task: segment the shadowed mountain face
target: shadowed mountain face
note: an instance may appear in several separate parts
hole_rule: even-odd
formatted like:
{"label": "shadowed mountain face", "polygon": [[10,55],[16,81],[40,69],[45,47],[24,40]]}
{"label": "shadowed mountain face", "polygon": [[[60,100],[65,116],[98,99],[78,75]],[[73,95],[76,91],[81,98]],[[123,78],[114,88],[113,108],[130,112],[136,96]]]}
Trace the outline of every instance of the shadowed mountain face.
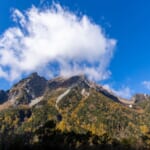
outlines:
{"label": "shadowed mountain face", "polygon": [[32,100],[38,97],[43,95],[46,89],[47,85],[47,80],[45,78],[38,76],[38,74],[37,73],[33,73],[28,77],[22,80],[16,84],[6,93],[3,91],[1,95],[0,99],[2,102],[7,101],[11,101],[13,105],[14,104],[16,105],[21,104],[29,104],[31,101]]}
{"label": "shadowed mountain face", "polygon": [[[0,149],[8,149],[16,146],[22,149],[26,147],[33,149],[41,148],[45,147],[45,149],[52,148],[57,148],[57,146],[61,149],[97,149],[103,148],[114,149],[140,149],[150,149],[150,103],[148,95],[141,94],[137,94],[129,101],[122,99],[106,89],[102,86],[90,81],[83,75],[79,75],[68,78],[59,77],[49,80],[47,80],[36,73],[34,73],[16,84],[7,92],[0,90]],[[9,142],[4,139],[10,139]]]}
{"label": "shadowed mountain face", "polygon": [[4,103],[8,98],[7,92],[6,92],[2,90],[0,90],[0,104]]}

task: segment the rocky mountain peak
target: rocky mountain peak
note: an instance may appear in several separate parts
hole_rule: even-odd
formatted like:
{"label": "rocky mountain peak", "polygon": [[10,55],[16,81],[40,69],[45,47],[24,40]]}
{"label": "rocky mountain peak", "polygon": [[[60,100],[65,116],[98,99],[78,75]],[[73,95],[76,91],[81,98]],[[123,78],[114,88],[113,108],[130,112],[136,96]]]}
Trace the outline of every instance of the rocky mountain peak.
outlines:
{"label": "rocky mountain peak", "polygon": [[37,72],[34,72],[30,74],[28,78],[30,78],[31,79],[40,77]]}
{"label": "rocky mountain peak", "polygon": [[85,75],[75,75],[77,76],[73,76],[67,79],[64,83],[64,85],[68,86],[72,86],[78,84],[81,86],[83,86],[83,83],[85,86],[85,83],[88,87],[88,81]]}
{"label": "rocky mountain peak", "polygon": [[137,103],[150,100],[150,96],[147,94],[143,94],[137,93],[139,94],[135,94],[131,99],[136,103]]}
{"label": "rocky mountain peak", "polygon": [[67,88],[72,87],[78,85],[81,87],[89,87],[89,82],[86,77],[85,75],[76,75],[68,78],[60,77],[58,77],[48,81],[49,83],[49,87],[50,89],[54,89],[60,87]]}
{"label": "rocky mountain peak", "polygon": [[32,73],[30,76],[22,80],[13,86],[11,90],[9,91],[8,96],[8,100],[14,102],[16,104],[25,104],[30,103],[31,100],[43,95],[43,93],[44,93],[47,86],[47,80],[45,78],[40,76],[36,73]]}

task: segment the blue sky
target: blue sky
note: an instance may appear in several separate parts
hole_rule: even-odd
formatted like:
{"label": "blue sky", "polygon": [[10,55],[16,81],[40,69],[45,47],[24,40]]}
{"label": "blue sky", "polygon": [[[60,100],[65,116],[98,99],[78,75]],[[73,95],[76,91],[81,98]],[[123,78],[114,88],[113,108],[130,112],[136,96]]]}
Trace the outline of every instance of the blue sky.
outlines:
{"label": "blue sky", "polygon": [[[108,67],[111,72],[111,74],[108,79],[100,82],[107,85],[108,85],[115,90],[123,90],[128,88],[132,94],[137,92],[144,93],[150,93],[149,89],[150,87],[150,58],[149,60],[150,52],[149,36],[150,34],[150,1],[148,0],[142,1],[144,0],[121,0],[90,0],[86,1],[76,0],[63,0],[59,1],[54,1],[60,3],[61,6],[66,7],[71,11],[77,14],[86,14],[95,24],[100,25],[103,29],[108,38],[114,38],[117,42],[113,55]],[[19,0],[6,0],[4,1],[0,1],[0,34],[2,35],[6,30],[14,25],[11,14],[13,9],[17,9],[23,12],[35,5],[36,7],[44,9],[43,6],[51,5],[52,1],[25,0],[27,1]],[[0,88],[7,89],[12,83],[3,78],[0,78]]]}

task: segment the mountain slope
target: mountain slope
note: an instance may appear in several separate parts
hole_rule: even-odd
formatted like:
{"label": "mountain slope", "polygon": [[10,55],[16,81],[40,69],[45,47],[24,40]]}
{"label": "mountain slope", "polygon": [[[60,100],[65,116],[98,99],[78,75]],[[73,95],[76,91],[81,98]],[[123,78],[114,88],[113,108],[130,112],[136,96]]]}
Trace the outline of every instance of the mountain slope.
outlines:
{"label": "mountain slope", "polygon": [[[150,148],[150,107],[150,102],[148,96],[138,95],[134,96],[130,102],[120,98],[104,88],[104,87],[90,81],[83,75],[74,76],[69,78],[58,77],[50,80],[47,80],[35,73],[33,74],[17,83],[8,92],[2,91],[0,93],[0,100],[2,103],[0,106],[0,147],[3,142],[11,147],[13,143],[6,142],[5,139],[9,138],[13,141],[17,142],[18,136],[22,141],[22,147],[26,142],[29,147],[37,144],[56,148],[58,144],[62,145],[62,150],[69,146],[65,141],[65,139],[70,141],[71,146],[77,149],[81,146],[84,150],[85,148],[84,141],[89,148],[97,149],[101,147],[102,145],[111,148],[116,147],[115,142],[120,149],[129,148],[137,149],[141,147],[146,149]],[[129,107],[130,103],[134,106]],[[47,140],[54,142],[47,142]]]}

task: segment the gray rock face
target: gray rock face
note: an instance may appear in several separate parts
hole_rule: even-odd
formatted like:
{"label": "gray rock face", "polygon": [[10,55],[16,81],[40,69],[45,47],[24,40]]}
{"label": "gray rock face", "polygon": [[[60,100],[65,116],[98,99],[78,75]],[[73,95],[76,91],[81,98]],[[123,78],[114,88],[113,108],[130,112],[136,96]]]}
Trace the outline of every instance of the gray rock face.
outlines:
{"label": "gray rock face", "polygon": [[135,94],[132,98],[133,101],[134,99],[135,103],[137,103],[150,100],[150,96],[146,94]]}
{"label": "gray rock face", "polygon": [[88,81],[85,76],[81,75],[77,75],[66,79],[64,78],[59,77],[52,80],[49,80],[48,83],[49,88],[52,89],[59,88],[57,87],[67,88],[78,85],[78,86],[83,87],[87,87],[87,88],[89,87],[88,82]]}
{"label": "gray rock face", "polygon": [[13,86],[13,88],[9,91],[8,96],[8,100],[13,102],[13,103],[17,105],[20,104],[28,104],[32,101],[31,100],[43,95],[46,89],[47,85],[47,80],[45,78],[38,76],[38,74],[36,73],[31,74],[29,77],[28,77],[20,81],[20,82]]}

